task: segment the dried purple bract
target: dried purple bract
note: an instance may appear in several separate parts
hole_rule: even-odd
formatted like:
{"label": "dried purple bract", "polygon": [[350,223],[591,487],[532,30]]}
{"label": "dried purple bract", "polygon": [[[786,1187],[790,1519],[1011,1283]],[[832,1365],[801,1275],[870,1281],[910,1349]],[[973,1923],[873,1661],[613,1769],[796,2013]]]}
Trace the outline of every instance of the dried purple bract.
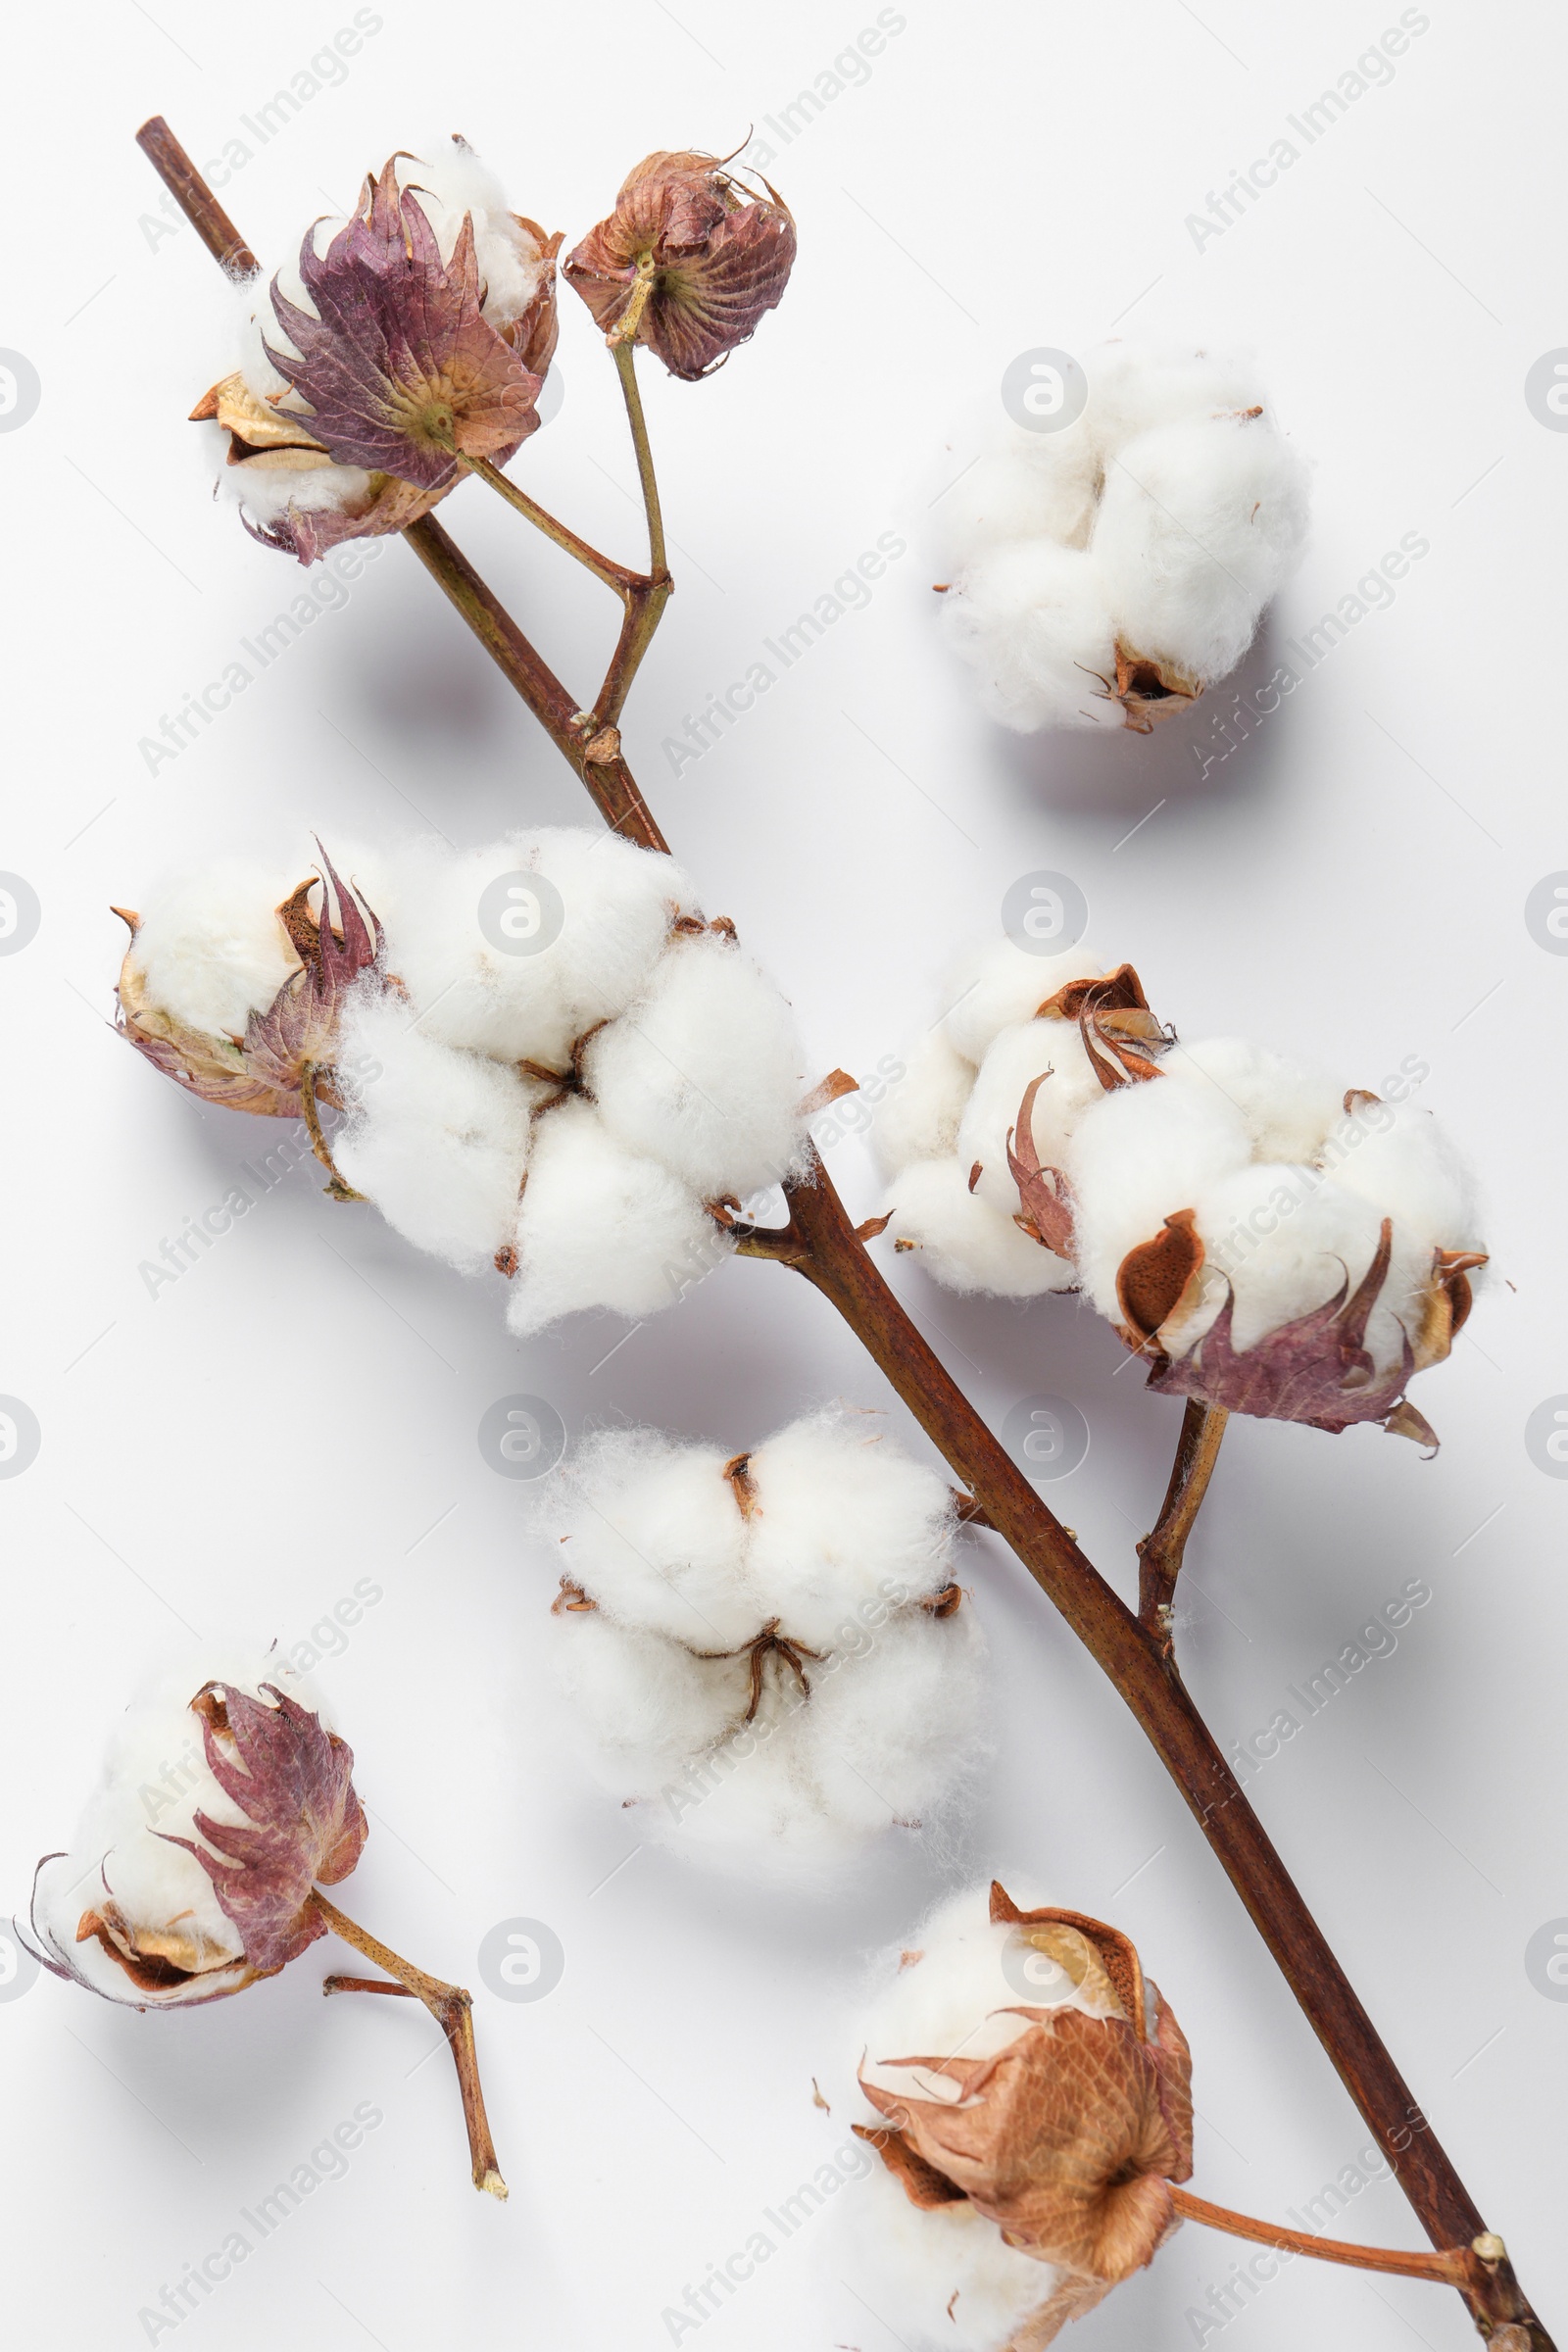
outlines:
{"label": "dried purple bract", "polygon": [[318,257],[311,233],[300,250],[300,276],[319,316],[297,307],[272,283],[272,310],[299,356],[268,348],[268,357],[309,406],[311,431],[336,463],[393,475],[423,490],[439,489],[455,476],[456,455],[506,460],[538,425],[535,402],[542,384],[483,316],[471,222],[466,220],[448,265],[414,192],[399,190],[394,158],[368,187],[368,204]]}

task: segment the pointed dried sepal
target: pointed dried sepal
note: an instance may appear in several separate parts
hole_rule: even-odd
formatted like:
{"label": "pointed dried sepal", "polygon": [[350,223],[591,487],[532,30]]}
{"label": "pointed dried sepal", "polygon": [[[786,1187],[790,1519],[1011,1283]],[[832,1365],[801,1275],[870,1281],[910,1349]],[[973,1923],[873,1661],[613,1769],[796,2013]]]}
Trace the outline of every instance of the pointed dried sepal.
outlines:
{"label": "pointed dried sepal", "polygon": [[178,1837],[168,1839],[192,1854],[211,1880],[218,1902],[236,1930],[252,1976],[273,1975],[325,1932],[325,1924],[309,1902],[314,1884],[336,1885],[354,1870],[368,1835],[368,1823],[352,1783],[353,1754],[345,1742],[323,1728],[318,1716],[272,1686],[262,1686],[275,1704],[251,1699],[238,1690],[210,1683],[190,1703],[200,1717],[208,1766],[223,1790],[248,1818],[249,1827],[218,1821],[201,1811],[194,1818],[203,1845]]}
{"label": "pointed dried sepal", "polygon": [[438,243],[415,189],[399,190],[395,157],[367,187],[363,208],[318,257],[313,230],[303,241],[298,269],[317,316],[288,301],[274,278],[270,301],[279,324],[301,356],[267,349],[269,358],[308,406],[307,428],[337,464],[388,474],[425,491],[450,485],[456,474],[455,454],[505,461],[536,427],[540,380],[483,316],[471,220],[466,217],[449,263],[442,263]]}
{"label": "pointed dried sepal", "polygon": [[643,160],[622,185],[613,212],[587,234],[562,267],[612,344],[632,339],[652,349],[673,375],[695,381],[720,365],[781,299],[797,250],[794,219],[773,190],[759,198],[734,178],[716,159],[700,153],[657,152]]}
{"label": "pointed dried sepal", "polygon": [[1146,735],[1152,732],[1156,721],[1175,715],[1191,708],[1203,691],[1200,681],[1169,662],[1142,655],[1118,639],[1115,646],[1115,685],[1105,681],[1110,697],[1122,707],[1126,728]]}
{"label": "pointed dried sepal", "polygon": [[[1029,1084],[1021,1102],[1016,1128],[1008,1130],[1006,1141],[1007,1165],[1019,1192],[1022,1212],[1013,1222],[1053,1253],[1070,1262],[1073,1256],[1074,1231],[1070,1189],[1061,1169],[1041,1164],[1033,1137],[1032,1122],[1035,1100],[1041,1086],[1054,1073],[1048,1069]],[[977,1163],[968,1188],[972,1192],[981,1170]]]}
{"label": "pointed dried sepal", "polygon": [[[1375,1360],[1364,1345],[1367,1324],[1388,1277],[1392,1253],[1392,1220],[1385,1218],[1368,1271],[1351,1293],[1348,1271],[1333,1297],[1321,1306],[1275,1328],[1248,1349],[1238,1351],[1231,1341],[1236,1294],[1227,1280],[1225,1303],[1208,1331],[1189,1353],[1173,1360],[1162,1349],[1181,1299],[1173,1299],[1162,1325],[1150,1328],[1145,1344],[1159,1354],[1147,1385],[1157,1393],[1182,1396],[1250,1416],[1294,1420],[1335,1434],[1358,1422],[1371,1422],[1436,1449],[1439,1442],[1427,1421],[1402,1394],[1418,1361],[1408,1334],[1401,1334],[1401,1361],[1375,1377]],[[1180,1228],[1201,1256],[1201,1244],[1191,1228],[1191,1211],[1167,1221],[1167,1235]],[[1191,1302],[1200,1266],[1194,1262],[1179,1297]],[[1123,1261],[1122,1279],[1134,1261],[1156,1245],[1145,1245]],[[1133,1298],[1131,1287],[1118,1278],[1125,1313]],[[1155,1299],[1141,1310],[1154,1312]]]}
{"label": "pointed dried sepal", "polygon": [[1102,1087],[1107,1092],[1133,1081],[1144,1081],[1161,1074],[1152,1056],[1164,1053],[1174,1039],[1151,1010],[1137,972],[1130,963],[1123,963],[1111,974],[1070,982],[1038,1007],[1036,1017],[1076,1021],[1087,1055]]}
{"label": "pointed dried sepal", "polygon": [[265,1014],[252,1014],[243,1043],[246,1065],[303,1110],[306,1076],[310,1072],[315,1100],[337,1105],[339,1099],[330,1075],[335,1055],[338,1027],[348,993],[368,973],[381,969],[385,936],[375,911],[344,884],[323,849],[319,913],[313,920],[307,904],[316,880],[304,883],[277,910],[302,959],[301,969],[286,982]]}
{"label": "pointed dried sepal", "polygon": [[1176,2220],[1169,2186],[1191,2177],[1193,2119],[1189,2048],[1171,2012],[1144,1979],[1136,1950],[1126,1937],[1098,1922],[1059,1909],[1020,1912],[999,1886],[992,1890],[992,1916],[1065,1970],[1077,2002],[1053,2008],[1018,2006],[1028,2030],[991,2058],[914,2056],[880,2060],[882,2067],[922,2069],[956,2084],[954,2101],[909,2097],[862,2080],[862,2088],[893,2130],[870,2135],[914,2203],[928,2209],[960,2197],[1000,2228],[1009,2246],[1063,2271],[1051,2301],[1030,2319],[1029,2344],[1046,2345],[1061,2325],[1149,2261]]}

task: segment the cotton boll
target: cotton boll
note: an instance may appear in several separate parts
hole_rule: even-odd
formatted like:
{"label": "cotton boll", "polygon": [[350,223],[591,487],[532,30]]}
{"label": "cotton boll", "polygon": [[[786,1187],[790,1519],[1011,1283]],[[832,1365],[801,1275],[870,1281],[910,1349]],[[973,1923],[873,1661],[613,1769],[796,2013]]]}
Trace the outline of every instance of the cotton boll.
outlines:
{"label": "cotton boll", "polygon": [[142,914],[127,960],[130,972],[141,977],[146,1002],[187,1027],[215,1036],[242,1037],[250,1014],[265,1011],[300,961],[275,910],[291,887],[289,878],[255,861],[235,858],[185,870],[158,887]]}
{"label": "cotton boll", "polygon": [[885,1618],[889,1601],[935,1595],[951,1583],[956,1521],[947,1482],[880,1438],[876,1423],[863,1415],[830,1412],[795,1423],[749,1455],[747,1469],[756,1510],[749,1522],[748,1572],[765,1615],[778,1614],[791,1633],[814,1647],[834,1647],[850,1612],[863,1606]]}
{"label": "cotton boll", "polygon": [[[210,1878],[196,1859],[171,1838],[202,1839],[194,1819],[198,1810],[219,1824],[251,1826],[206,1763],[201,1725],[189,1702],[212,1681],[259,1698],[270,1684],[330,1725],[318,1692],[275,1649],[258,1642],[232,1639],[153,1668],[117,1727],[68,1853],[47,1859],[38,1874],[32,1915],[37,1929],[95,1988],[122,2002],[127,1997],[126,1974],[93,1937],[75,1941],[80,1917],[112,1897],[128,1920],[152,1926],[172,1925],[215,1963],[226,1954],[238,1965],[243,1948],[238,1932],[219,1904]],[[217,1993],[239,1981],[234,1972],[215,1964],[209,1989]]]}
{"label": "cotton boll", "polygon": [[[388,956],[435,1038],[509,1061],[527,1059],[564,1071],[574,1044],[594,1023],[621,1012],[644,986],[666,941],[674,909],[692,900],[692,885],[671,859],[637,849],[612,833],[552,829],[512,835],[482,850],[453,855],[427,843],[411,849],[409,885],[388,934]],[[489,886],[514,874],[521,878],[515,903],[488,904],[490,930],[481,925],[480,902]],[[514,953],[510,921],[520,945],[554,927],[559,902],[560,931],[534,952]],[[542,876],[540,892],[527,896],[527,876]]]}
{"label": "cotton boll", "polygon": [[1008,936],[970,952],[951,970],[944,993],[949,1008],[942,1023],[953,1048],[973,1065],[980,1063],[1002,1029],[1034,1018],[1041,1006],[1074,980],[1102,977],[1104,967],[1098,959],[1077,946],[1056,954],[1037,954],[1016,945]]}
{"label": "cotton boll", "polygon": [[530,1111],[548,1090],[480,1055],[458,1052],[423,1035],[408,1004],[377,990],[357,992],[339,1034],[339,1067],[354,1076],[342,1128],[332,1138],[336,1169],[353,1189],[365,1194],[406,1239],[464,1272],[480,1272],[512,1237],[530,1141]]}
{"label": "cotton boll", "polygon": [[1164,426],[1132,439],[1110,462],[1091,548],[1121,641],[1207,686],[1228,674],[1250,643],[1261,612],[1300,555],[1308,522],[1307,467],[1298,452],[1263,418],[1232,416]]}
{"label": "cotton boll", "polygon": [[583,1075],[608,1130],[629,1150],[655,1155],[703,1200],[744,1196],[788,1177],[800,1164],[805,1137],[799,1106],[804,1089],[803,1053],[787,1004],[753,959],[724,934],[673,938],[643,996],[592,1039],[583,1059]]}
{"label": "cotton boll", "polygon": [[929,1030],[915,1045],[906,1049],[904,1077],[893,1081],[873,1116],[872,1138],[877,1159],[885,1174],[894,1175],[913,1160],[946,1156],[956,1150],[958,1125],[974,1082],[975,1068],[955,1047],[940,1023]]}
{"label": "cotton boll", "polygon": [[1073,1196],[1078,1271],[1097,1310],[1119,1322],[1116,1274],[1127,1251],[1159,1234],[1167,1216],[1196,1205],[1229,1171],[1247,1168],[1251,1144],[1240,1109],[1219,1090],[1172,1085],[1162,1077],[1132,1084],[1107,1095],[1080,1123],[1069,1150],[1067,1170]]}
{"label": "cotton boll", "polygon": [[562,1570],[590,1593],[608,1620],[628,1628],[669,1636],[695,1649],[731,1649],[757,1633],[759,1601],[744,1567],[747,1527],[733,1486],[723,1475],[726,1457],[720,1448],[680,1445],[657,1431],[608,1431],[591,1438],[540,1494],[536,1510],[540,1524],[561,1538]]}
{"label": "cotton boll", "polygon": [[1080,552],[1042,538],[1005,544],[986,551],[968,565],[945,596],[941,623],[950,646],[975,673],[982,706],[999,721],[1022,733],[1048,725],[1067,727],[1119,727],[1125,715],[1106,688],[1114,683],[1116,626],[1112,616],[1113,584],[1092,553]]}
{"label": "cotton boll", "polygon": [[1042,1167],[1063,1167],[1070,1139],[1083,1115],[1102,1101],[1104,1093],[1075,1023],[1053,1018],[1026,1022],[1000,1032],[986,1052],[957,1136],[956,1155],[968,1180],[977,1163],[982,1173],[974,1181],[974,1194],[1010,1218],[1020,1210],[1019,1191],[1007,1163],[1007,1137],[1013,1131],[1013,1152],[1018,1150],[1017,1128],[1022,1102],[1031,1082],[1049,1072],[1035,1096],[1030,1128]]}
{"label": "cotton boll", "polygon": [[956,1158],[915,1161],[895,1178],[882,1203],[895,1239],[906,1241],[921,1253],[921,1261],[938,1281],[958,1293],[982,1293],[1024,1298],[1077,1287],[1075,1268],[1024,1233],[1009,1215],[968,1192],[966,1170]]}
{"label": "cotton boll", "polygon": [[1312,1162],[1333,1129],[1344,1117],[1344,1087],[1323,1072],[1300,1064],[1239,1037],[1176,1044],[1162,1063],[1164,1078],[1171,1084],[1213,1088],[1236,1104],[1247,1124],[1254,1156],[1264,1160]]}
{"label": "cotton boll", "polygon": [[518,1337],[530,1336],[565,1314],[599,1306],[629,1316],[646,1316],[674,1301],[686,1286],[711,1268],[733,1246],[671,1173],[656,1161],[632,1155],[609,1134],[595,1111],[582,1101],[567,1101],[546,1114],[538,1129],[515,1231],[519,1264],[509,1303],[508,1326]]}

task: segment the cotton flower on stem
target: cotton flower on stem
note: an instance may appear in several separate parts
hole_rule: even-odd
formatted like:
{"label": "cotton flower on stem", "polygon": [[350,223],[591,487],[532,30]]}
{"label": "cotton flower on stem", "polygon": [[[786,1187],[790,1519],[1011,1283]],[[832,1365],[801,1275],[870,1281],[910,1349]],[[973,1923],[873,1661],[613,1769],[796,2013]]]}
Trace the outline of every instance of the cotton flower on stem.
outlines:
{"label": "cotton flower on stem", "polygon": [[[311,1688],[272,1651],[247,1659],[244,1675],[203,1678],[188,1698],[196,1670],[175,1667],[157,1678],[126,1713],[71,1852],[46,1856],[37,1868],[30,1916],[42,1962],[52,1973],[122,2005],[172,2010],[234,1995],[282,1969],[330,1930],[398,1982],[364,1989],[408,1991],[424,2000],[445,2031],[457,2063],[476,2187],[505,2198],[479,2084],[468,1992],[424,1975],[352,1921],[320,1889],[348,1878],[360,1860],[369,1828],[353,1782],[353,1752],[328,1725]],[[350,1981],[328,1978],[324,1992],[346,1989]]]}
{"label": "cotton flower on stem", "polygon": [[[1467,2279],[1458,2289],[1493,2352],[1552,2352],[1551,2338],[1532,2311],[1497,2244],[1348,1982],[1160,1642],[1124,1605],[974,1410],[889,1288],[864,1246],[886,1218],[856,1228],[819,1161],[785,1188],[789,1224],[741,1239],[741,1250],[802,1272],[845,1319],[940,1451],[978,1513],[1005,1541],[1108,1677],[1152,1742],[1228,1875],[1365,2121],[1384,2149],[1426,2233],[1440,2250],[1488,2238],[1486,2284]],[[668,847],[621,757],[590,760],[583,719],[515,623],[431,516],[407,533],[421,560],[586,786],[609,826],[654,851]],[[217,259],[224,260],[226,220],[184,157],[178,170],[159,166]]]}

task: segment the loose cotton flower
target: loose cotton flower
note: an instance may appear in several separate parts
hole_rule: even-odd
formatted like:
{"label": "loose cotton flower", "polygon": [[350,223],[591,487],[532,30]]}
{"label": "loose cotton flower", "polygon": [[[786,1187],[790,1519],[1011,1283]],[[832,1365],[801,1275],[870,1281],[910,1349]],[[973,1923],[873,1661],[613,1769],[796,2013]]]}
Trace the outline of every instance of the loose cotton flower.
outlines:
{"label": "loose cotton flower", "polygon": [[1171,2186],[1191,2178],[1193,2122],[1190,2053],[1177,2022],[1123,1934],[1076,1913],[1046,1907],[1021,1911],[999,1884],[950,1900],[918,1932],[918,1948],[902,1950],[858,2040],[858,2087],[875,2120],[853,2127],[881,2156],[882,2170],[844,2214],[852,2283],[910,2352],[1037,2352],[1146,2265],[1179,2224]]}
{"label": "loose cotton flower", "polygon": [[[280,895],[280,875],[233,861],[176,878],[136,914],[120,984],[122,1032],[149,1060],[202,1099],[265,1115],[305,1117],[337,1198],[369,1200],[408,1241],[467,1274],[498,1268],[510,1281],[508,1323],[521,1337],[585,1308],[644,1317],[673,1300],[729,1253],[739,1205],[803,1169],[807,1153],[804,1056],[789,1008],[722,916],[710,923],[696,909],[694,885],[672,861],[602,832],[557,829],[514,835],[472,853],[434,840],[347,859],[351,880],[322,853],[319,872]],[[321,1109],[343,1114],[327,1142]]]}
{"label": "loose cotton flower", "polygon": [[359,209],[346,220],[319,220],[305,233],[297,263],[274,274],[265,300],[260,277],[244,286],[240,366],[203,397],[194,419],[216,421],[229,436],[227,462],[245,521],[257,537],[309,564],[345,538],[402,530],[427,511],[461,479],[457,453],[504,464],[538,425],[536,405],[557,334],[553,257],[561,242],[508,208],[498,182],[464,140],[456,137],[429,161],[398,154],[367,182]]}
{"label": "loose cotton flower", "polygon": [[353,1753],[328,1726],[313,1690],[272,1652],[257,1652],[233,1679],[185,1665],[161,1675],[127,1712],[70,1851],[43,1859],[35,1883],[30,1920],[47,1967],[116,2001],[142,2008],[183,2006],[233,1993],[281,1969],[327,1930],[309,1900],[315,1884],[334,1885],[354,1871],[368,1828],[352,1783]]}
{"label": "loose cotton flower", "polygon": [[612,343],[636,342],[652,349],[674,376],[693,381],[717,368],[781,299],[797,253],[794,218],[770,187],[764,199],[744,186],[717,159],[700,153],[660,151],[644,158],[623,183],[612,214],[596,225],[565,260],[563,270]]}
{"label": "loose cotton flower", "polygon": [[906,1059],[914,1091],[878,1137],[892,1180],[883,1210],[897,1248],[915,1251],[949,1288],[1024,1298],[1050,1291],[1080,1290],[1150,1364],[1149,1387],[1253,1416],[1298,1420],[1334,1433],[1362,1420],[1435,1446],[1432,1429],[1404,1393],[1412,1374],[1445,1358],[1473,1305],[1471,1277],[1486,1264],[1472,1176],[1431,1114],[1407,1098],[1420,1078],[1406,1068],[1383,1099],[1239,1038],[1185,1044],[1157,1020],[1130,964],[1108,972],[1081,953],[1038,958],[1005,941],[956,976],[953,1010]]}
{"label": "loose cotton flower", "polygon": [[1271,418],[1249,362],[1112,342],[1087,355],[1088,401],[1078,416],[1054,431],[1008,424],[943,500],[944,633],[973,673],[985,708],[1009,727],[1129,727],[1147,733],[1156,718],[1181,710],[1235,667],[1253,638],[1261,613],[1300,556],[1307,524],[1307,467]]}
{"label": "loose cotton flower", "polygon": [[893,1827],[916,1828],[952,1803],[979,1757],[980,1638],[955,1576],[956,1503],[944,1482],[874,1435],[861,1415],[833,1410],[793,1424],[751,1452],[730,1457],[649,1430],[602,1434],[555,1475],[538,1503],[538,1530],[562,1542],[563,1584],[552,1612],[556,1670],[575,1709],[598,1776],[662,1840],[760,1873],[843,1862]]}

